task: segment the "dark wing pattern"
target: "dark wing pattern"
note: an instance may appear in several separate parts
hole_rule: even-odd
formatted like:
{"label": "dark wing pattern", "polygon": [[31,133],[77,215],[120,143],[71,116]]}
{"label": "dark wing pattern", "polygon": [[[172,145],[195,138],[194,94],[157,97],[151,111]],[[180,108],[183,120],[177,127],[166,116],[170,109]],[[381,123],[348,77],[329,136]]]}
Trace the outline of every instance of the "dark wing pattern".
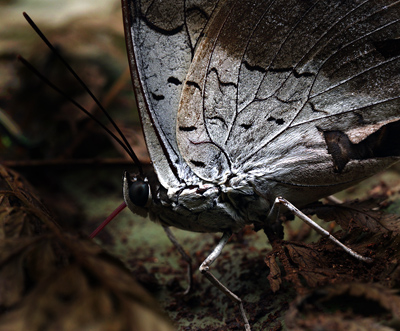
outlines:
{"label": "dark wing pattern", "polygon": [[184,85],[177,120],[177,142],[182,155],[195,174],[207,181],[224,183],[229,179],[244,180],[263,192],[290,197],[291,185],[316,187],[315,197],[328,194],[359,181],[398,160],[400,147],[400,2],[391,0],[365,1],[317,1],[291,0],[285,1],[227,0],[212,18],[197,49]]}
{"label": "dark wing pattern", "polygon": [[127,44],[132,77],[147,144],[151,158],[160,181],[165,188],[178,187],[183,180],[192,181],[199,180],[186,165],[179,153],[176,141],[176,117],[182,88],[200,36],[210,18],[219,5],[218,1],[179,0],[173,1],[135,1],[123,0],[123,7],[125,31],[128,39]]}

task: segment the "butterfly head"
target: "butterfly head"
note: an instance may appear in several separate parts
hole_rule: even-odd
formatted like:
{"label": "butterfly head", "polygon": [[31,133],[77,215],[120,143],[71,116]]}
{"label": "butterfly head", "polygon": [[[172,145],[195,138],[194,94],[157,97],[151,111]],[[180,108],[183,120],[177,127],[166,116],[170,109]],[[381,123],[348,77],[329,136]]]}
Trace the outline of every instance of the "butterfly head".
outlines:
{"label": "butterfly head", "polygon": [[123,195],[125,203],[132,212],[141,216],[146,217],[148,213],[148,208],[152,201],[152,197],[149,183],[146,178],[131,178],[128,172],[125,172],[123,178]]}

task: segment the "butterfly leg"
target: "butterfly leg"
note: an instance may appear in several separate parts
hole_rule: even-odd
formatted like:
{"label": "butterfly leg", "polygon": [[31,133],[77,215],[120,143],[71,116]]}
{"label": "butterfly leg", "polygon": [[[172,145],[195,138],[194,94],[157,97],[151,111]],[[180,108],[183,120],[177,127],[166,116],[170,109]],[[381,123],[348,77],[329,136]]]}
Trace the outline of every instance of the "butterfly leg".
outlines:
{"label": "butterfly leg", "polygon": [[176,238],[172,232],[169,227],[163,226],[164,231],[166,232],[167,236],[169,239],[177,249],[186,263],[187,263],[187,270],[188,286],[184,292],[183,293],[184,295],[188,294],[191,290],[193,285],[193,276],[192,261],[191,257],[187,254]]}
{"label": "butterfly leg", "polygon": [[216,259],[220,254],[223,248],[226,244],[231,236],[232,236],[232,232],[228,231],[224,232],[218,244],[214,249],[199,267],[200,272],[215,286],[227,296],[234,302],[238,304],[245,326],[245,331],[250,331],[250,325],[247,318],[243,305],[242,300],[219,281],[209,270],[211,265]]}
{"label": "butterfly leg", "polygon": [[335,204],[340,204],[344,202],[332,195],[329,196],[325,197],[324,199],[328,202]]}
{"label": "butterfly leg", "polygon": [[371,258],[365,257],[357,253],[342,243],[328,232],[328,231],[323,228],[316,223],[288,201],[281,197],[277,197],[275,200],[273,205],[267,218],[268,223],[270,222],[275,223],[277,218],[279,214],[279,206],[282,205],[284,206],[296,216],[298,217],[312,228],[318,233],[322,236],[325,236],[336,244],[349,254],[359,260],[364,262],[368,262],[368,263],[373,261]]}

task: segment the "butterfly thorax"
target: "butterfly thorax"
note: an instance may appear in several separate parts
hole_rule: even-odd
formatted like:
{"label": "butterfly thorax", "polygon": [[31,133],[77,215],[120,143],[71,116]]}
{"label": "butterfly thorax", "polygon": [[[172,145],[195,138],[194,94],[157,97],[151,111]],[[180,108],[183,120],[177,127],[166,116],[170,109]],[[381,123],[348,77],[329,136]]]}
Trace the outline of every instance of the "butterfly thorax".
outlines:
{"label": "butterfly thorax", "polygon": [[127,177],[124,178],[124,199],[131,211],[144,217],[148,217],[153,221],[158,222],[165,226],[171,226],[189,231],[198,232],[219,232],[230,230],[237,232],[247,224],[254,224],[260,226],[264,223],[270,207],[270,202],[265,198],[256,193],[249,184],[242,181],[233,187],[231,182],[229,181],[224,184],[214,184],[205,182],[197,185],[183,186],[175,190],[168,190],[162,186],[159,182],[149,181],[150,190],[149,199],[145,206],[138,206],[132,203],[129,198],[127,193],[131,184],[135,182]]}

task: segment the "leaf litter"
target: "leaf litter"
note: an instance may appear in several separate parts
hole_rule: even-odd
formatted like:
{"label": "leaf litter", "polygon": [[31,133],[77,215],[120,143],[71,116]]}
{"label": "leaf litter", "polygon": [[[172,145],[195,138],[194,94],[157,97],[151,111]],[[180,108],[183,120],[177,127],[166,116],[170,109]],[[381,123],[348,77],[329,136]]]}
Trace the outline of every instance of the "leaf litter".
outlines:
{"label": "leaf litter", "polygon": [[[343,228],[333,234],[359,253],[374,258],[373,264],[365,264],[350,257],[325,238],[311,244],[297,241],[295,234],[289,240],[272,242],[273,250],[267,254],[265,261],[270,270],[269,274],[264,274],[262,264],[257,264],[255,259],[242,257],[236,253],[252,249],[249,229],[233,238],[229,252],[224,252],[221,263],[216,266],[216,271],[222,274],[229,273],[230,266],[240,260],[240,274],[231,275],[227,282],[231,283],[234,276],[247,285],[235,291],[242,297],[265,285],[262,279],[268,279],[270,286],[257,300],[246,304],[253,325],[258,325],[260,329],[308,329],[314,326],[324,326],[330,330],[351,329],[356,325],[365,330],[390,330],[397,320],[400,309],[398,293],[392,289],[399,287],[399,228],[398,215],[385,213],[385,208],[390,207],[386,192],[379,197],[335,205],[316,204],[308,207],[307,212],[327,221],[334,221]],[[139,313],[146,321],[160,320],[162,325],[167,322],[155,303],[132,278],[132,273],[126,270],[119,261],[106,254],[100,247],[78,235],[66,234],[52,219],[49,212],[36,196],[33,189],[17,173],[0,167],[1,183],[0,217],[2,221],[0,250],[0,329],[25,329],[29,323],[31,331],[45,326],[51,329],[69,329],[84,325],[93,325],[101,329],[133,329],[136,321],[132,312],[138,307],[155,314],[155,318]],[[234,305],[212,288],[206,287],[208,294],[198,293],[188,297],[175,296],[165,308],[169,311],[177,311],[177,318],[190,320],[206,318],[210,311],[205,308],[220,300],[226,303],[230,311],[235,310]],[[169,267],[154,267],[149,271],[140,260],[130,257],[131,270],[138,275],[139,280],[157,293],[159,287],[166,286],[170,292],[176,293],[183,289],[180,283],[184,276],[183,270],[173,270]],[[383,312],[365,317],[349,307],[345,309],[330,305],[328,310],[324,310],[323,303],[335,300],[343,303],[357,301],[382,308]],[[216,239],[205,246],[200,246],[195,256],[196,262],[200,263],[215,243]],[[230,313],[225,323],[230,330],[241,330],[240,322]],[[288,308],[288,297],[279,294],[291,288],[297,289],[298,297]],[[175,275],[173,280],[164,285],[153,274],[171,273]],[[275,310],[268,305],[270,300],[279,302],[279,309]],[[215,319],[223,318],[214,307]],[[209,326],[207,330],[218,330],[222,328]],[[285,321],[281,325],[282,317],[288,309]],[[193,330],[206,330],[193,326]],[[195,281],[198,289],[200,280]],[[249,282],[255,288],[248,288]]]}
{"label": "leaf litter", "polygon": [[[369,197],[362,201],[350,201],[339,204],[326,204],[316,203],[303,210],[309,215],[314,215],[327,222],[334,222],[342,228],[331,233],[337,238],[357,252],[373,259],[372,263],[364,263],[351,257],[327,239],[322,237],[317,243],[302,243],[292,240],[276,240],[272,242],[273,250],[266,255],[265,262],[270,270],[268,280],[273,291],[278,291],[283,283],[289,281],[296,289],[299,297],[291,305],[285,320],[286,327],[291,330],[309,330],[317,327],[324,330],[395,330],[400,310],[400,297],[397,291],[400,279],[400,228],[399,215],[386,213],[386,209],[390,206],[389,197],[395,193],[387,189],[386,185],[381,183],[370,192]],[[323,306],[327,302],[331,302],[334,298],[338,305]],[[357,305],[363,308],[356,309]]]}
{"label": "leaf litter", "polygon": [[175,329],[152,297],[136,283],[131,274],[120,261],[112,257],[92,241],[77,235],[68,234],[62,231],[33,192],[32,188],[17,173],[0,166],[0,285],[0,330],[70,330],[85,329],[108,330],[154,330],[167,331]]}

